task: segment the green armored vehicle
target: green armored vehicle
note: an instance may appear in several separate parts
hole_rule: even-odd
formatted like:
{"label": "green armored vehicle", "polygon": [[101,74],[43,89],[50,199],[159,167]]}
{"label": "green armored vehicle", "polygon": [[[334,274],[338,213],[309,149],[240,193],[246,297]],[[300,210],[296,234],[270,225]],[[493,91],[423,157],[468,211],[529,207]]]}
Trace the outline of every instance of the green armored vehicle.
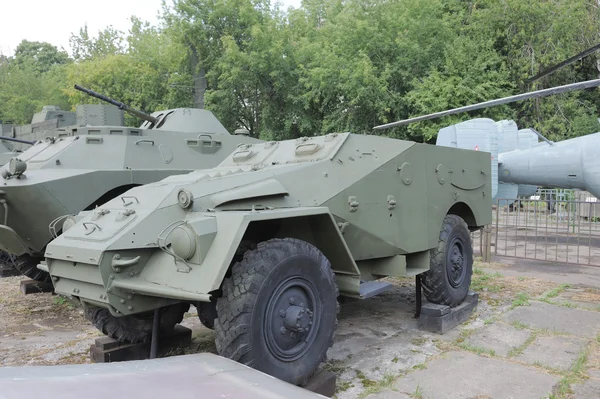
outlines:
{"label": "green armored vehicle", "polygon": [[[63,216],[94,208],[138,185],[154,182],[175,174],[185,174],[195,170],[216,166],[240,144],[263,142],[245,135],[231,135],[209,110],[185,108],[166,110],[147,115],[101,95],[76,86],[82,90],[115,104],[145,120],[139,128],[106,125],[65,127],[53,130],[54,136],[48,137],[49,132],[44,132],[44,138],[13,158],[0,169],[0,249],[13,257],[14,265],[23,274],[35,280],[45,280],[49,275],[36,267],[42,258],[47,243],[60,233]],[[120,196],[124,204],[130,202],[126,197]]]}
{"label": "green armored vehicle", "polygon": [[62,234],[47,246],[44,262],[37,266],[51,274],[56,292],[82,302],[87,318],[105,334],[125,342],[149,342],[155,319],[157,331],[166,331],[179,323],[191,304],[196,305],[202,323],[216,330],[216,343],[219,354],[294,384],[303,384],[325,358],[337,325],[338,295],[365,299],[392,287],[381,277],[422,275],[427,299],[434,303],[458,306],[467,295],[471,279],[473,259],[470,232],[491,223],[491,165],[489,153],[429,145],[375,136],[344,133],[292,140],[241,145],[217,167],[176,176],[129,190],[93,210],[65,219]]}

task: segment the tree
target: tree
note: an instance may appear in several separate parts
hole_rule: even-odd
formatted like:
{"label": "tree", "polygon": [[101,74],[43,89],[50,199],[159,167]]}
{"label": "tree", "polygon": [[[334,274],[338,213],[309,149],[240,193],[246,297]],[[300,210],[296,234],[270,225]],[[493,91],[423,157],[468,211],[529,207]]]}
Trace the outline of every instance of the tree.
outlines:
{"label": "tree", "polygon": [[123,54],[125,51],[123,32],[117,30],[110,26],[98,32],[98,38],[90,37],[88,32],[87,23],[79,31],[79,35],[71,35],[69,42],[75,60],[79,61],[103,58],[110,55]]}
{"label": "tree", "polygon": [[17,47],[12,61],[16,67],[28,68],[29,66],[33,67],[35,73],[40,74],[47,72],[56,65],[63,65],[72,62],[65,51],[59,51],[57,47],[45,42],[35,42],[24,40],[23,39]]}

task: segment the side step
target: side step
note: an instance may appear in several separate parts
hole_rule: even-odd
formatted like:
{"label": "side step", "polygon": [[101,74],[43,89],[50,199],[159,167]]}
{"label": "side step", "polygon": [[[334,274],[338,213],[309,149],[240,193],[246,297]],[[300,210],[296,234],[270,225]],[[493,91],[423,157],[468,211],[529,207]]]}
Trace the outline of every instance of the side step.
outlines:
{"label": "side step", "polygon": [[361,282],[359,289],[360,295],[360,299],[366,299],[387,291],[393,287],[392,283],[387,282],[377,281],[368,281],[366,282]]}

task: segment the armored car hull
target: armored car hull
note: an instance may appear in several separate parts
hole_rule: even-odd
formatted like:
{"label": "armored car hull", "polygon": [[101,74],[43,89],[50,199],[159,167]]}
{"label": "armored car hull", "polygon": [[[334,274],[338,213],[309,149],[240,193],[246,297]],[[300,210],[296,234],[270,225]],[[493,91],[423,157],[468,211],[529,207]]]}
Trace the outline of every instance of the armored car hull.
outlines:
{"label": "armored car hull", "polygon": [[180,322],[190,303],[197,306],[202,323],[216,330],[218,353],[295,384],[301,384],[316,370],[331,343],[337,320],[337,295],[366,298],[387,288],[381,277],[422,275],[426,297],[433,302],[457,307],[467,295],[472,271],[472,250],[469,232],[491,223],[491,178],[490,154],[372,136],[343,133],[296,140],[241,145],[217,167],[174,176],[130,190],[95,209],[66,219],[63,234],[47,245],[45,263],[38,265],[51,273],[56,292],[84,303],[86,315],[100,330],[125,342],[149,341],[153,311],[160,308],[161,328],[168,329]]}
{"label": "armored car hull", "polygon": [[131,128],[120,126],[97,126],[55,130],[55,136],[40,141],[15,157],[0,169],[2,187],[0,189],[0,249],[13,256],[16,267],[24,274],[37,280],[48,279],[48,274],[36,268],[48,242],[61,233],[62,219],[67,215],[74,215],[82,211],[92,209],[136,186],[158,181],[170,175],[188,173],[196,169],[207,168],[217,165],[240,144],[262,142],[250,137],[230,134],[209,111],[176,109],[156,113],[159,120],[158,124],[141,128]]}

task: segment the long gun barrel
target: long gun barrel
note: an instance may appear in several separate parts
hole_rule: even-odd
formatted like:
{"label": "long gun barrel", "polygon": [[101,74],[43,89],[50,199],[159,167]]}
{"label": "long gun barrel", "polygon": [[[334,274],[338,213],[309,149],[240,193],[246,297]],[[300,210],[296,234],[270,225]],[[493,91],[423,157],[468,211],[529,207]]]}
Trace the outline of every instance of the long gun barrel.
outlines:
{"label": "long gun barrel", "polygon": [[34,145],[35,143],[35,141],[29,141],[27,140],[10,137],[4,136],[0,136],[0,140],[21,143],[30,145]]}
{"label": "long gun barrel", "polygon": [[445,116],[485,108],[506,104],[531,98],[535,98],[544,97],[556,94],[596,87],[600,85],[600,79],[585,81],[541,90],[493,100],[435,113],[408,119],[377,126],[372,129],[379,130],[407,124],[415,122],[437,118]]}
{"label": "long gun barrel", "polygon": [[151,122],[151,123],[156,124],[158,120],[154,117],[143,112],[132,108],[123,103],[107,97],[101,94],[95,92],[89,89],[84,88],[76,84],[74,88],[87,94],[91,96],[107,102],[114,105],[120,109],[130,113],[136,116],[141,119]]}

